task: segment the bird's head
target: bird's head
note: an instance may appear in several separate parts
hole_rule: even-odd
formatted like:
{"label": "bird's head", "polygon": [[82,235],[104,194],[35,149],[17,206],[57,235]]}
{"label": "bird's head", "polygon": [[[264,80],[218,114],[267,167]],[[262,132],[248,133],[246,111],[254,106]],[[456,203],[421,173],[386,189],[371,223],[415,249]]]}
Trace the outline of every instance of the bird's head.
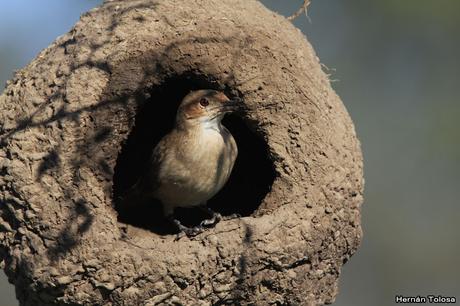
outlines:
{"label": "bird's head", "polygon": [[234,99],[229,99],[224,93],[214,90],[210,90],[201,90],[193,91],[184,97],[178,109],[176,119],[176,124],[188,126],[190,125],[207,124],[213,125],[215,124],[219,124],[225,114],[237,111],[243,108],[242,100],[238,98]]}

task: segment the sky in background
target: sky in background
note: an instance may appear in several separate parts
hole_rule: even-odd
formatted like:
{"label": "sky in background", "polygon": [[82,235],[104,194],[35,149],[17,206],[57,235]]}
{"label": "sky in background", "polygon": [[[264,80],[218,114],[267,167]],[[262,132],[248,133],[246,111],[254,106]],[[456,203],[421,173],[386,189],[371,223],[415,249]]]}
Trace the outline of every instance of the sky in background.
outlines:
{"label": "sky in background", "polygon": [[[457,262],[460,257],[459,221],[460,217],[460,140],[459,133],[460,103],[460,1],[456,0],[347,0],[313,0],[308,13],[309,17],[300,16],[294,23],[304,32],[334,81],[332,85],[342,99],[354,121],[364,154],[366,186],[362,216],[364,239],[361,248],[344,267],[336,305],[392,305],[396,294],[416,295],[441,294],[460,297],[460,267]],[[22,68],[58,36],[67,33],[82,13],[102,2],[93,0],[16,0],[1,2],[0,10],[0,89],[11,76],[14,70]],[[302,0],[263,0],[266,6],[285,15],[295,12]],[[16,305],[13,287],[0,276],[0,306]]]}

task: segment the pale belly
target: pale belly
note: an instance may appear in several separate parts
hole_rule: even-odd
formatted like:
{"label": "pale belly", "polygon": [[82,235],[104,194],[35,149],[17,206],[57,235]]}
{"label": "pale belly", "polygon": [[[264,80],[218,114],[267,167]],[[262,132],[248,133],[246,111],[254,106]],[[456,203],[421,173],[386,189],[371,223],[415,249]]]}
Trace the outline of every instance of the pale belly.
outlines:
{"label": "pale belly", "polygon": [[227,182],[232,170],[237,154],[237,149],[235,141],[229,132],[225,130],[223,134],[213,131],[209,131],[194,143],[190,144],[185,144],[185,149],[178,153],[172,154],[164,161],[159,173],[161,183],[155,193],[155,197],[161,201],[165,209],[166,214],[172,213],[174,207],[190,207],[204,204],[218,192]]}

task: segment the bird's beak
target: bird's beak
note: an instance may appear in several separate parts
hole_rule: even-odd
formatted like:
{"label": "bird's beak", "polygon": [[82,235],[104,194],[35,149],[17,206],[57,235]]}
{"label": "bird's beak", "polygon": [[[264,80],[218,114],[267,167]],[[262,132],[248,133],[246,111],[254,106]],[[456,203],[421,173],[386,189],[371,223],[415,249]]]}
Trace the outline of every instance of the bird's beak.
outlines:
{"label": "bird's beak", "polygon": [[242,99],[238,97],[236,97],[229,100],[222,105],[221,111],[225,113],[236,112],[240,111],[244,111],[246,108],[245,104],[244,104]]}

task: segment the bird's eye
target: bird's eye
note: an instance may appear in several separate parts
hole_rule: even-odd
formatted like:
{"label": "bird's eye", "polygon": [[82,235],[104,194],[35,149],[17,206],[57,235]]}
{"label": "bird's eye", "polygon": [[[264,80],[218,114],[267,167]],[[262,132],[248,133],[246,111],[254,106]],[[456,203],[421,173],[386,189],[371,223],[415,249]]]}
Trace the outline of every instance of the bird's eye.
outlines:
{"label": "bird's eye", "polygon": [[205,98],[201,98],[199,102],[199,104],[203,107],[205,107],[209,105],[209,101]]}

